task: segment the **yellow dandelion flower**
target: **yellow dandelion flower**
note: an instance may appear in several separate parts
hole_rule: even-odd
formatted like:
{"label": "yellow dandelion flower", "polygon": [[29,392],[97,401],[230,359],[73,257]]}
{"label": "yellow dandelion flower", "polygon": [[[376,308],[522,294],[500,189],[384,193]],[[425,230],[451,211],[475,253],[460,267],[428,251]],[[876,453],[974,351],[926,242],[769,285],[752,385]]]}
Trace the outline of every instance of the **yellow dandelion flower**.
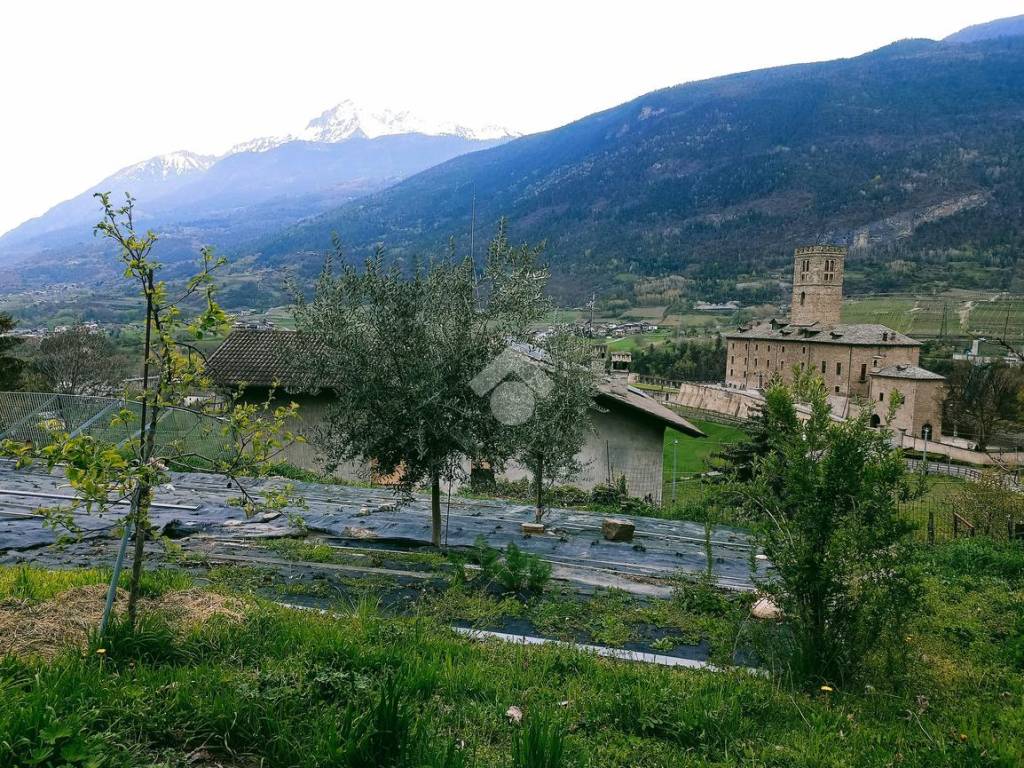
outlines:
{"label": "yellow dandelion flower", "polygon": [[99,655],[103,655],[107,653],[106,649],[104,648],[98,648],[95,652]]}

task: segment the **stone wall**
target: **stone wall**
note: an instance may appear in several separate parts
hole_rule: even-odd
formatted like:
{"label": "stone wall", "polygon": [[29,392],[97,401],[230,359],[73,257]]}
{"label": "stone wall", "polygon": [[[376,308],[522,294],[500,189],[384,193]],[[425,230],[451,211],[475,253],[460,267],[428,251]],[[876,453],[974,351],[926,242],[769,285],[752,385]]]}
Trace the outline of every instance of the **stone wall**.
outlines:
{"label": "stone wall", "polygon": [[941,435],[941,419],[944,390],[943,382],[939,380],[918,380],[874,375],[870,395],[874,412],[880,422],[885,422],[893,392],[898,391],[905,401],[896,412],[891,426],[894,431],[905,430],[908,435],[922,437],[921,430],[926,424],[930,426],[932,439],[937,441]]}
{"label": "stone wall", "polygon": [[840,246],[810,246],[796,249],[794,255],[793,293],[791,301],[790,322],[797,325],[810,325],[816,322],[826,326],[835,325],[840,322],[844,265],[846,249]]}

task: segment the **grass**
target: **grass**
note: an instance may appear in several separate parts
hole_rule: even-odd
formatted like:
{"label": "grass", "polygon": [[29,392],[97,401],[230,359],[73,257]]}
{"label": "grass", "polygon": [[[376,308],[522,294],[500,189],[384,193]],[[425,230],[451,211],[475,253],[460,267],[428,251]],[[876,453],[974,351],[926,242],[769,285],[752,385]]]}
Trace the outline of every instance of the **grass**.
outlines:
{"label": "grass", "polygon": [[[13,766],[253,765],[294,766],[650,766],[1017,766],[1024,755],[1024,624],[1024,555],[1018,545],[998,545],[978,539],[918,551],[926,582],[925,611],[912,628],[909,670],[901,680],[872,677],[869,685],[829,692],[791,690],[772,680],[737,672],[721,674],[618,663],[561,648],[475,643],[455,636],[435,614],[425,613],[415,618],[387,618],[363,604],[339,617],[294,611],[252,600],[242,625],[215,619],[191,631],[170,631],[159,615],[151,615],[136,634],[116,626],[108,654],[68,652],[51,661],[10,657],[0,661],[0,765]],[[578,613],[599,635],[613,637],[636,609],[611,593]],[[717,603],[681,598],[648,609],[713,619]],[[27,569],[38,594],[55,594],[80,577]],[[527,606],[537,622],[557,628],[564,622],[558,603]],[[4,600],[11,599],[20,568],[1,567]],[[503,611],[503,599],[477,594],[477,612]],[[505,713],[512,705],[525,713],[522,725],[511,724]]]}
{"label": "grass", "polygon": [[[741,441],[745,436],[745,432],[739,427],[706,420],[689,420],[707,436],[702,438],[691,437],[671,428],[666,429],[664,439],[664,477],[666,482],[671,482],[675,477],[680,478],[707,471],[708,467],[708,459],[711,455],[720,451],[724,446]],[[676,466],[676,472],[673,476],[673,461]],[[673,445],[678,439],[678,446]]]}

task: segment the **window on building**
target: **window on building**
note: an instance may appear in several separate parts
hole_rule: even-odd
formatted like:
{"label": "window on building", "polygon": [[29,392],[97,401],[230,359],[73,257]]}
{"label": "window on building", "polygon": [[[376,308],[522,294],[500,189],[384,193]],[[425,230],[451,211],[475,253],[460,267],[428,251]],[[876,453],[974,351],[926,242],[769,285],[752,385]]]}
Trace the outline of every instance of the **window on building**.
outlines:
{"label": "window on building", "polygon": [[880,392],[879,395],[879,402],[884,401],[884,392]]}
{"label": "window on building", "polygon": [[757,368],[758,362],[757,358],[754,359],[754,364],[753,364],[755,369]]}
{"label": "window on building", "polygon": [[862,382],[866,382],[866,370],[867,368],[866,363],[862,363],[861,368],[859,380]]}
{"label": "window on building", "polygon": [[806,294],[803,290],[800,294],[800,305],[802,306],[805,304]]}
{"label": "window on building", "polygon": [[925,423],[921,429],[921,437],[926,440],[931,439],[932,433],[932,427],[929,423]]}
{"label": "window on building", "polygon": [[821,373],[824,374],[826,373],[826,361],[822,360],[821,363]]}
{"label": "window on building", "polygon": [[840,362],[836,362],[836,375],[841,375],[841,373],[842,367]]}
{"label": "window on building", "polygon": [[730,368],[730,376],[733,376],[734,374],[734,370]]}
{"label": "window on building", "polygon": [[834,388],[834,390],[835,394],[839,394],[840,390],[840,388],[837,384]]}

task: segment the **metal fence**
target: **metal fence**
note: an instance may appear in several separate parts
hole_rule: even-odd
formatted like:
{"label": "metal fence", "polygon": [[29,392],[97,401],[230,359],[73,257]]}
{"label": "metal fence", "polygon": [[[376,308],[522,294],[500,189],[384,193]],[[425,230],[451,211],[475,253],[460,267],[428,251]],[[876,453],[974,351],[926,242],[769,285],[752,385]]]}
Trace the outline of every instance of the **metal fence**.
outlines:
{"label": "metal fence", "polygon": [[[8,439],[40,446],[50,441],[49,432],[55,429],[73,436],[88,435],[107,443],[122,445],[139,436],[141,429],[141,403],[129,399],[46,393],[0,392],[0,440]],[[213,458],[221,455],[230,448],[231,438],[224,433],[221,422],[214,417],[183,408],[165,407],[159,413],[157,435],[159,452],[186,451]],[[112,421],[123,408],[135,415],[127,424],[112,425]]]}

